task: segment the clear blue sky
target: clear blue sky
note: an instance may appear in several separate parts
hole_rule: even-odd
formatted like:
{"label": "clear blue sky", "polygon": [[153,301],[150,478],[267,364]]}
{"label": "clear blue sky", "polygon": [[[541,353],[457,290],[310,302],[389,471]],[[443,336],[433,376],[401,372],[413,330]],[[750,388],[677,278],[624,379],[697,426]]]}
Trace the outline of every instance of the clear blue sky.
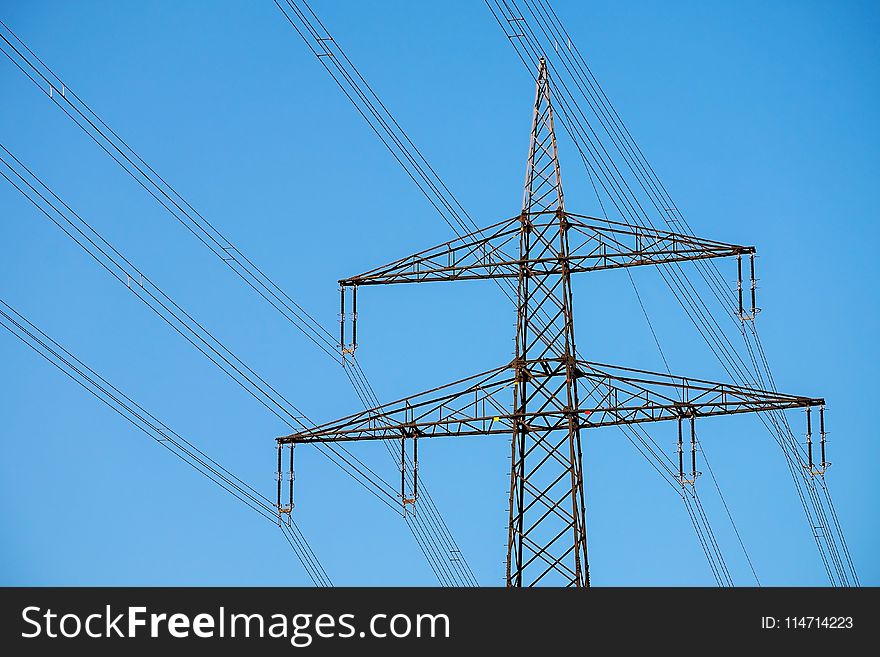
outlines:
{"label": "clear blue sky", "polygon": [[[554,4],[617,108],[699,235],[759,247],[760,329],[782,391],[828,398],[830,484],[863,584],[880,584],[880,445],[876,421],[878,200],[880,13],[872,2],[558,2]],[[447,229],[346,101],[270,0],[255,2],[2,2],[1,17],[149,162],[297,300],[328,325],[336,325],[338,279],[450,238]],[[308,584],[308,580],[276,529],[193,473],[6,334],[1,334],[0,584]],[[483,2],[314,2],[315,9],[477,222],[487,224],[519,212],[533,86]],[[278,421],[124,291],[4,181],[0,189],[0,296],[186,437],[271,495]],[[357,411],[357,401],[339,369],[229,273],[4,59],[0,64],[0,140],[203,324],[317,421]],[[511,356],[514,316],[494,285],[388,287],[361,294],[360,354],[381,399],[389,400],[503,363]],[[682,506],[649,466],[614,432],[584,439],[591,569],[594,584],[709,584],[713,581]],[[764,584],[824,584],[824,575],[781,455],[756,417],[707,420],[700,436]],[[304,455],[298,466],[298,519],[337,584],[431,584],[435,581],[401,520],[316,456]],[[482,585],[502,583],[507,499],[507,442],[475,439],[422,446],[421,472]],[[578,344],[588,359],[661,369],[657,352],[622,271],[577,281]],[[724,380],[724,375],[679,308],[648,273],[636,276],[675,372]],[[560,142],[568,209],[596,212],[596,204],[569,143]],[[748,570],[707,480],[699,482],[737,583],[750,584]],[[377,444],[355,448],[395,476]],[[651,432],[671,452],[671,426]]]}

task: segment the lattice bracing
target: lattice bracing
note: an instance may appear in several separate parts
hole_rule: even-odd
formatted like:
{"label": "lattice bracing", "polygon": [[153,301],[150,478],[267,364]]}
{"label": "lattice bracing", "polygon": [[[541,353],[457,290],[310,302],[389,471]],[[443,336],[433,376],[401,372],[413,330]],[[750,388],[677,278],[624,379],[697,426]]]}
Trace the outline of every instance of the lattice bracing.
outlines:
{"label": "lattice bracing", "polygon": [[[824,405],[824,399],[791,395],[729,384],[586,361],[576,360],[576,374],[581,405],[575,410],[582,429],[645,422],[672,421],[684,417],[701,417],[805,408]],[[511,363],[470,377],[300,432],[280,437],[279,442],[300,444],[410,438],[448,438],[474,436],[510,436],[515,418],[511,402],[511,391],[516,385],[516,372]],[[565,366],[558,361],[528,361],[527,370],[535,385],[565,376]],[[529,429],[565,429],[568,411],[548,410],[529,412]]]}
{"label": "lattice bracing", "polygon": [[[401,441],[401,504],[417,504],[417,485],[407,488],[407,468],[417,471],[417,447],[419,439],[476,436],[504,436],[510,440],[511,454],[506,580],[507,586],[589,586],[581,429],[675,420],[679,422],[679,480],[683,486],[697,480],[694,421],[703,417],[823,406],[823,400],[591,362],[579,358],[575,343],[571,274],[724,257],[738,258],[740,316],[746,317],[742,305],[742,255],[749,254],[754,291],[754,248],[630,225],[569,212],[565,209],[547,68],[540,60],[521,214],[357,276],[340,280],[342,295],[340,345],[345,356],[357,347],[355,319],[350,347],[345,340],[345,292],[351,289],[353,318],[357,317],[357,290],[360,286],[481,279],[508,279],[507,286],[516,287],[517,322],[515,359],[501,367],[278,439],[279,446],[392,439]],[[687,479],[682,461],[681,422],[691,422],[692,473]],[[407,457],[406,442],[412,443],[412,458]],[[752,314],[757,313],[752,292]]]}
{"label": "lattice bracing", "polygon": [[[580,273],[627,267],[664,264],[755,253],[754,247],[719,242],[652,228],[633,228],[623,223],[566,212],[565,219],[569,236],[569,273]],[[517,279],[522,262],[519,257],[519,237],[522,227],[522,216],[518,215],[483,229],[358,275],[338,281],[344,287],[499,278]],[[533,275],[562,274],[559,256],[552,254],[544,259],[535,257],[527,261]],[[558,223],[555,211],[546,211],[528,217],[531,229],[545,232],[556,227]]]}

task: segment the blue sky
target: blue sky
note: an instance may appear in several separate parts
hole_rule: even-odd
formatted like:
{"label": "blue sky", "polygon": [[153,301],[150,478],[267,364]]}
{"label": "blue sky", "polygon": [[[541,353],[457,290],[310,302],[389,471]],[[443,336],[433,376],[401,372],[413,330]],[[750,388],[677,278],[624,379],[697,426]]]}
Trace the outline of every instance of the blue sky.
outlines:
{"label": "blue sky", "polygon": [[[871,2],[558,2],[553,3],[623,118],[699,236],[758,246],[762,336],[781,390],[828,399],[830,485],[863,584],[880,584],[877,466],[880,462],[873,384],[877,362],[878,200],[878,10]],[[3,2],[0,16],[163,176],[316,317],[333,327],[338,310],[336,280],[452,237],[446,227],[311,56],[271,1],[209,3]],[[308,580],[276,529],[177,462],[5,333],[0,335],[2,439],[0,466],[0,584],[308,584]],[[478,223],[485,225],[518,212],[534,87],[482,1],[360,3],[347,0],[313,5],[391,110]],[[278,421],[114,282],[4,181],[0,188],[0,296],[187,438],[271,495]],[[195,317],[316,420],[328,420],[359,409],[342,371],[227,272],[5,59],[0,63],[0,141]],[[493,284],[372,289],[360,296],[360,357],[381,399],[390,400],[504,363],[512,348],[514,314]],[[594,584],[712,584],[712,578],[681,505],[647,464],[614,432],[597,432],[584,440],[591,569]],[[763,584],[823,585],[823,572],[779,450],[754,416],[707,420],[700,436]],[[434,584],[433,577],[402,521],[317,456],[298,453],[297,508],[299,523],[336,584]],[[507,442],[471,438],[421,446],[420,471],[482,585],[502,584],[507,500]],[[624,273],[605,271],[576,282],[577,344],[589,359],[658,370],[663,367]],[[634,273],[674,372],[723,381],[725,376],[669,294],[648,271]],[[595,214],[597,203],[566,138],[559,139],[568,209]],[[699,483],[737,583],[751,584],[748,569],[708,481]],[[375,445],[355,448],[394,475]],[[656,427],[651,434],[671,452],[673,427]]]}

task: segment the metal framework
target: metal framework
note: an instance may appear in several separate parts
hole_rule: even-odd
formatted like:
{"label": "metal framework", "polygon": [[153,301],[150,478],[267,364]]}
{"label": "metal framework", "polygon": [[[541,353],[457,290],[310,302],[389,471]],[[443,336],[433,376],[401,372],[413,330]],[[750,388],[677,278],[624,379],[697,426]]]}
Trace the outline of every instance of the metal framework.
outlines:
{"label": "metal framework", "polygon": [[[515,279],[517,307],[516,353],[513,360],[499,368],[278,439],[278,513],[290,513],[293,506],[293,449],[296,444],[392,439],[401,440],[401,501],[404,508],[417,502],[418,439],[502,435],[512,438],[506,583],[513,587],[537,585],[589,586],[581,430],[593,427],[675,420],[679,425],[679,482],[692,485],[697,477],[695,420],[699,417],[819,406],[822,426],[822,463],[815,467],[810,457],[810,472],[824,472],[824,400],[596,363],[579,359],[575,347],[571,274],[592,271],[726,257],[738,258],[740,316],[746,321],[755,317],[754,247],[719,242],[570,213],[565,210],[547,67],[540,59],[522,210],[520,215],[356,276],[341,280],[340,347],[345,355],[357,349],[357,290],[360,286],[483,279]],[[742,309],[742,255],[749,255],[752,278],[751,313]],[[288,499],[282,504],[282,452],[286,445],[290,452]],[[684,471],[683,423],[690,423],[691,472]],[[346,291],[351,297],[351,340],[346,340]],[[406,442],[411,441],[411,457],[406,454]],[[407,490],[408,468],[413,477]]]}

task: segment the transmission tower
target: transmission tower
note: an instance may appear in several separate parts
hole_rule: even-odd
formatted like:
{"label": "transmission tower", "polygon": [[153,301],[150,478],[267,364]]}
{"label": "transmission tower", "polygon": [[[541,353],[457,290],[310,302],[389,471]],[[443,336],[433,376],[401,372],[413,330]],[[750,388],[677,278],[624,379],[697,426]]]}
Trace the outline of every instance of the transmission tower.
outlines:
{"label": "transmission tower", "polygon": [[[822,475],[825,466],[824,400],[591,362],[580,358],[575,348],[571,274],[626,267],[653,266],[710,258],[737,257],[739,312],[744,322],[756,315],[754,288],[754,247],[736,245],[571,213],[565,207],[546,62],[540,59],[522,209],[517,216],[357,276],[340,280],[341,294],[340,346],[344,356],[357,349],[357,289],[362,286],[498,278],[515,288],[517,307],[516,349],[513,361],[487,372],[278,439],[278,514],[290,514],[293,507],[293,451],[297,444],[397,439],[401,449],[401,503],[405,513],[415,513],[417,499],[418,441],[424,438],[503,435],[511,438],[511,458],[506,585],[513,587],[537,585],[586,586],[590,584],[587,551],[581,429],[662,421],[678,422],[678,479],[681,486],[693,485],[698,477],[695,421],[697,417],[808,408],[809,472]],[[821,463],[814,464],[809,426],[809,408],[819,406],[821,430]],[[751,312],[743,309],[742,256],[749,256],[752,276]],[[289,450],[287,499],[282,502],[282,465],[285,446]],[[345,314],[346,293],[351,297],[352,313]],[[350,341],[346,333],[346,318],[351,317]],[[689,470],[684,466],[689,441]]]}

